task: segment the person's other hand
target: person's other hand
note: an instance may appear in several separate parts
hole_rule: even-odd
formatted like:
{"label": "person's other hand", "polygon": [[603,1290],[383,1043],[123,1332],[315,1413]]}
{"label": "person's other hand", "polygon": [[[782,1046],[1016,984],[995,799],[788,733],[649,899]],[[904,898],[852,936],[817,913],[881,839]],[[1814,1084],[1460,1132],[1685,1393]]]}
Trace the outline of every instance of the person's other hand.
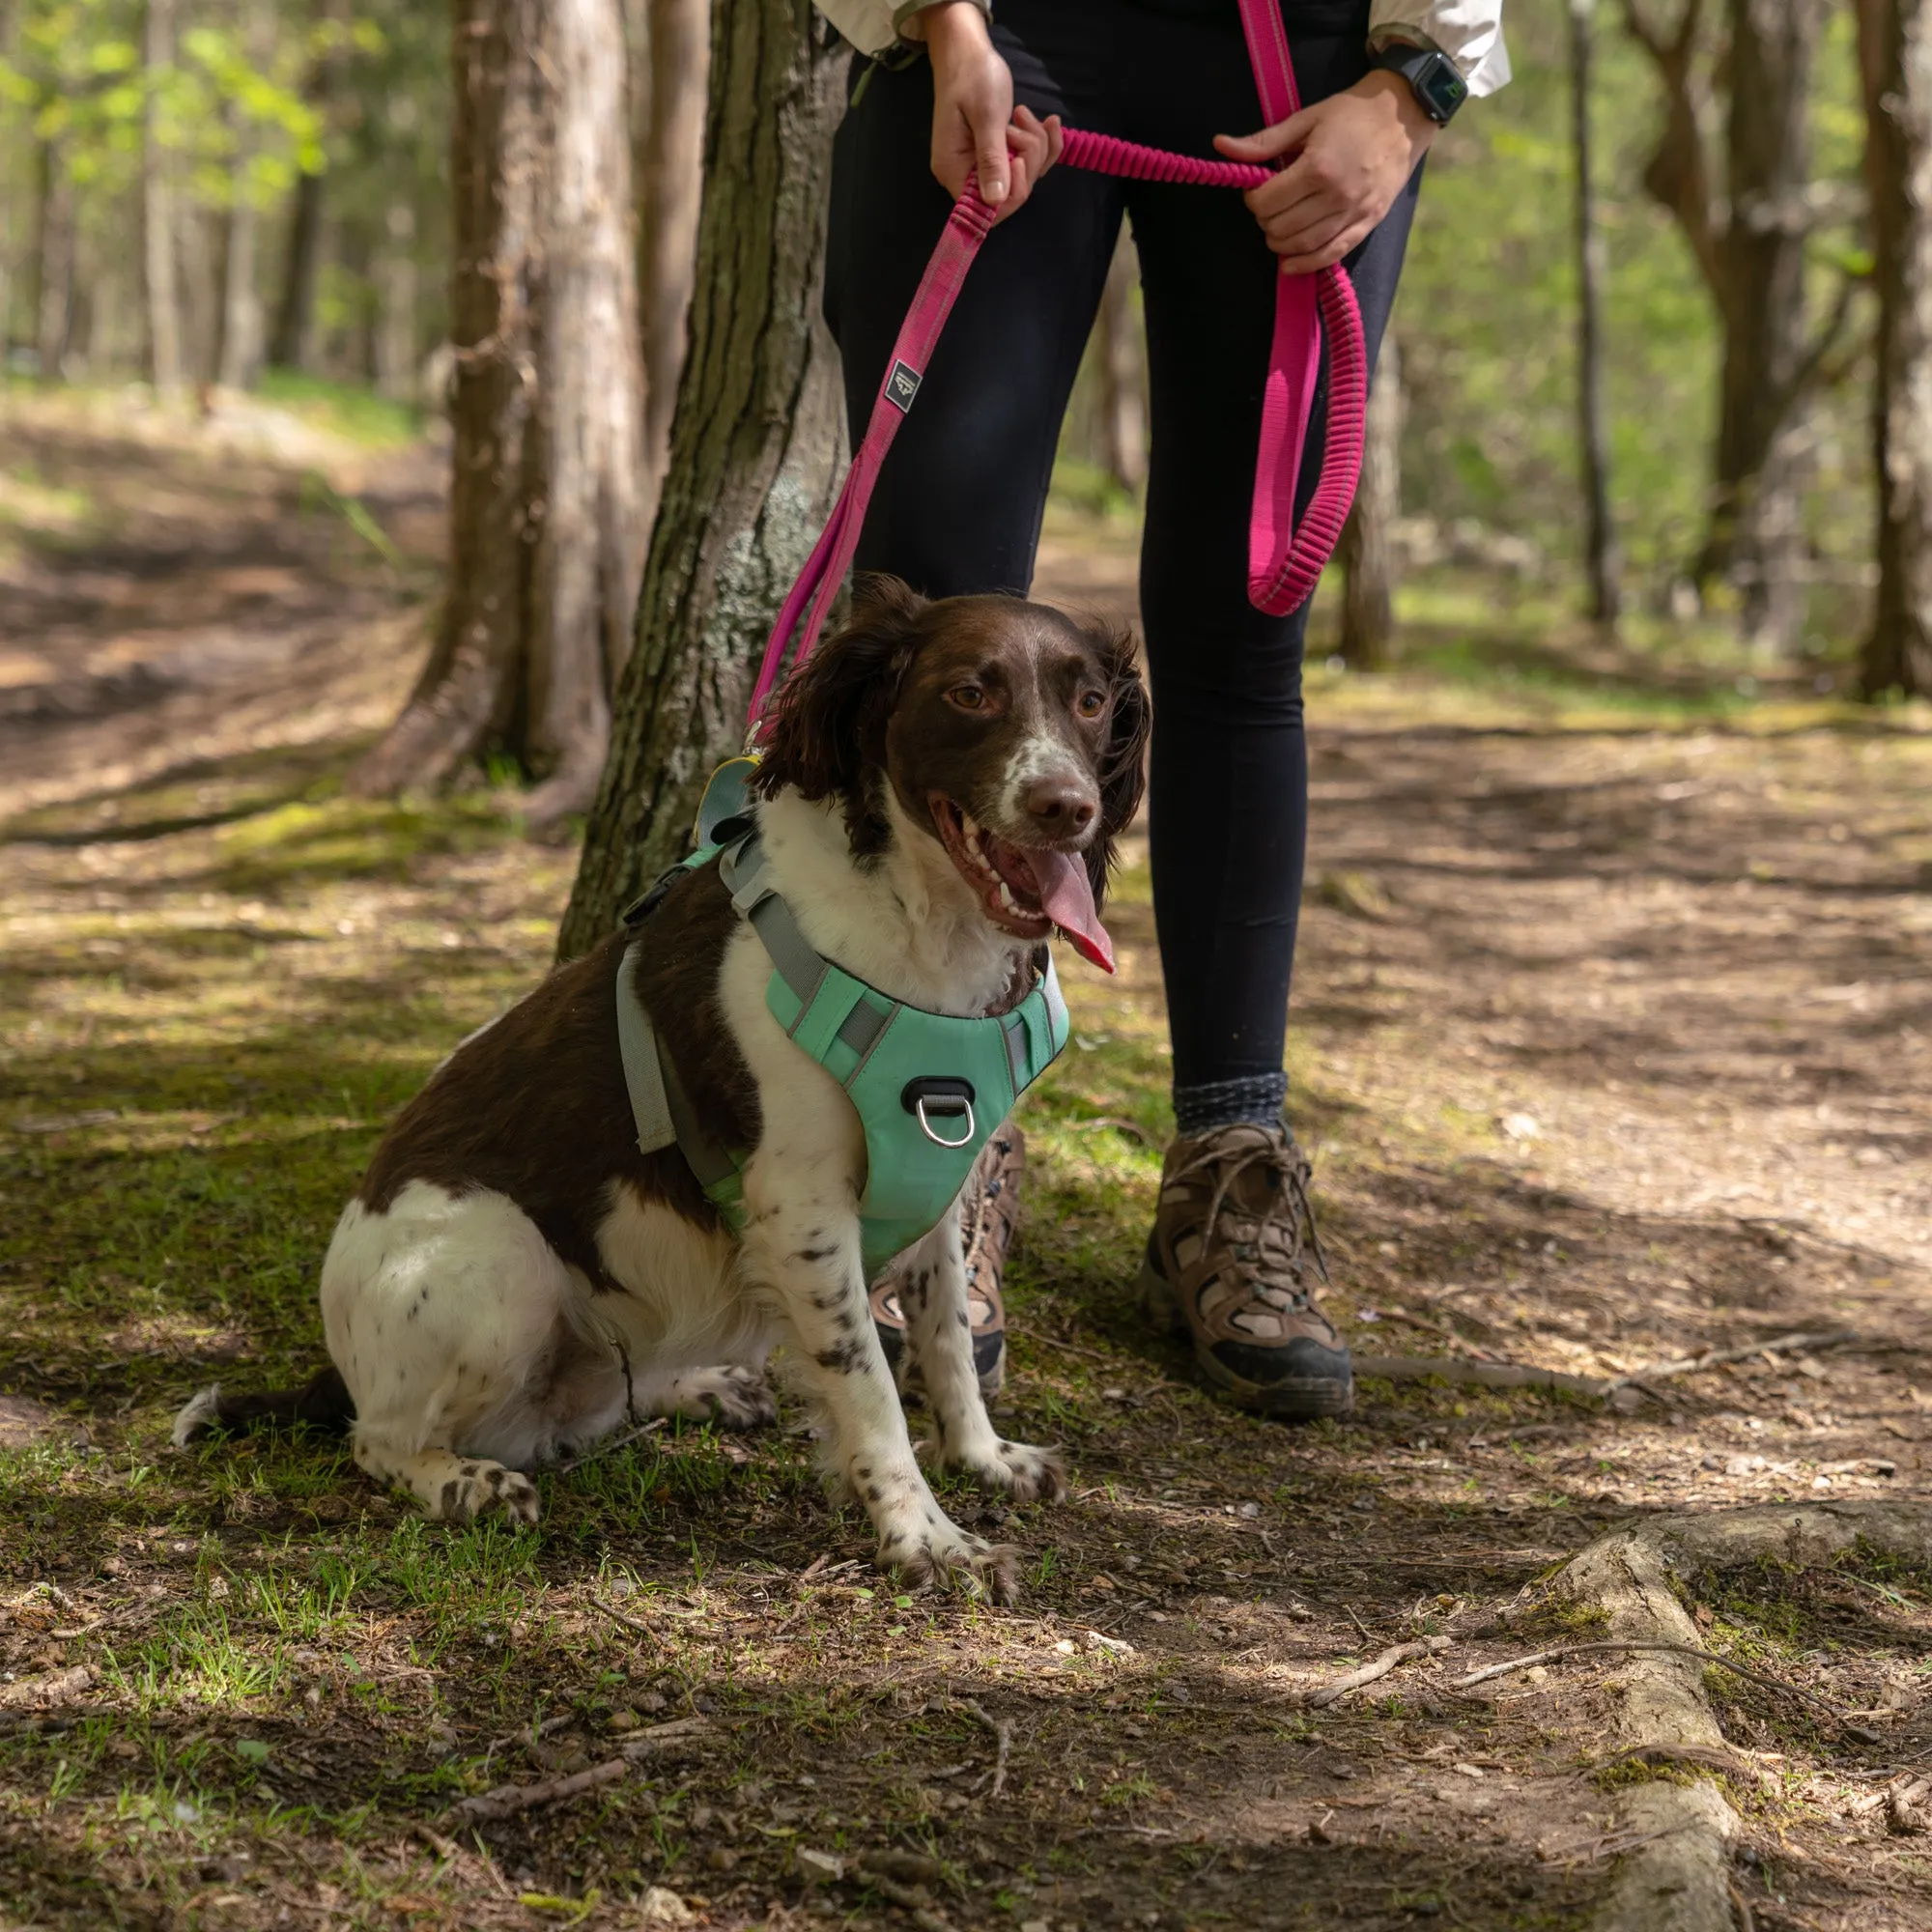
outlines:
{"label": "person's other hand", "polygon": [[1263,164],[1291,153],[1295,158],[1264,184],[1243,196],[1286,273],[1309,273],[1340,261],[1378,224],[1438,132],[1402,75],[1376,70],[1350,89],[1318,102],[1257,134],[1245,137],[1216,136],[1215,146],[1227,158]]}
{"label": "person's other hand", "polygon": [[1061,156],[1062,133],[1058,115],[1042,121],[1024,105],[1014,110],[1010,71],[993,46],[983,12],[964,0],[947,0],[913,16],[905,31],[927,42],[935,92],[931,160],[933,174],[955,199],[963,192],[968,176],[977,170],[980,192],[1002,221],[1019,209],[1040,177]]}

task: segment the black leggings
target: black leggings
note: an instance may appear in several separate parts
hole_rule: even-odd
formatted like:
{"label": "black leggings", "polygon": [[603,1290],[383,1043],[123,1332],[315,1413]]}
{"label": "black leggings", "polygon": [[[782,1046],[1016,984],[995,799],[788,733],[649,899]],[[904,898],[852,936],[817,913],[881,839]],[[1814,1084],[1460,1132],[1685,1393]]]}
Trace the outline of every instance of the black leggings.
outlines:
{"label": "black leggings", "polygon": [[[1247,532],[1277,270],[1253,217],[1233,190],[1131,183],[1064,166],[1049,173],[1023,211],[994,230],[971,272],[883,471],[857,552],[858,569],[892,571],[930,596],[1029,588],[1059,431],[1125,211],[1140,258],[1151,367],[1151,447],[1140,600],[1154,704],[1150,800],[1151,865],[1179,1089],[1280,1070],[1305,849],[1307,768],[1300,675],[1307,607],[1288,619],[1261,614],[1246,602]],[[1237,14],[1188,18],[1116,0],[1001,0],[994,32],[1023,103],[1077,126],[1179,152],[1212,156],[1212,134],[1251,132],[1263,124]],[[895,336],[951,205],[929,171],[932,79],[923,59],[898,71],[877,71],[840,127],[836,154],[825,310],[841,351],[852,437],[863,435]],[[1285,3],[1296,73],[1305,102],[1347,88],[1364,73],[1367,5]],[[1413,179],[1378,229],[1349,261],[1374,357],[1393,299],[1418,183]],[[1320,396],[1300,488],[1313,488],[1325,412]]]}

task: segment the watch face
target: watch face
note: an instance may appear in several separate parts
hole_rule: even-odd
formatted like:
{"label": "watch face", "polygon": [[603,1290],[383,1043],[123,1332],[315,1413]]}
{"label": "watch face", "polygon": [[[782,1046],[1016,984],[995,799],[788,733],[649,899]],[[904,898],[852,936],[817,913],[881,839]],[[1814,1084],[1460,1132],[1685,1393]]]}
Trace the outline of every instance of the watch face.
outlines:
{"label": "watch face", "polygon": [[1431,52],[1414,76],[1416,91],[1426,109],[1438,121],[1448,120],[1467,98],[1467,86],[1453,62],[1438,52]]}

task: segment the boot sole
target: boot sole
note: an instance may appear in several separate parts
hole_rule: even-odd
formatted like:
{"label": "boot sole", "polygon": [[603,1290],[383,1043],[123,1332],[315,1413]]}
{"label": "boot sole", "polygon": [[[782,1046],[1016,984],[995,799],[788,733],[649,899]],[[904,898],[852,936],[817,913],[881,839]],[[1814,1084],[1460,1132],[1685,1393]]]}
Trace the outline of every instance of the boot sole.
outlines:
{"label": "boot sole", "polygon": [[1284,1420],[1314,1420],[1351,1413],[1353,1406],[1353,1378],[1341,1382],[1325,1378],[1289,1378],[1267,1384],[1257,1384],[1234,1373],[1194,1334],[1171,1290],[1150,1261],[1144,1260],[1137,1282],[1145,1317],[1156,1331],[1190,1340],[1198,1372],[1204,1380],[1239,1406]]}

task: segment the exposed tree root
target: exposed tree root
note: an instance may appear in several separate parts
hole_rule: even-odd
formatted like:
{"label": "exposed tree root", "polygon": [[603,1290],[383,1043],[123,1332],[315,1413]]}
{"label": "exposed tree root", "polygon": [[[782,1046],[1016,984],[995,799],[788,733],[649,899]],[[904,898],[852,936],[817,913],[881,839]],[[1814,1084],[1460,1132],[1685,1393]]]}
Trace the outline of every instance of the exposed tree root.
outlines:
{"label": "exposed tree root", "polygon": [[[1861,1544],[1921,1563],[1932,1563],[1932,1504],[1877,1502],[1773,1505],[1706,1515],[1665,1517],[1611,1534],[1588,1546],[1558,1574],[1554,1588],[1573,1602],[1604,1612],[1613,1641],[1652,1647],[1631,1652],[1617,1724],[1624,1757],[1664,1753],[1690,1766],[1724,1755],[1724,1738],[1703,1691],[1700,1634],[1672,1586],[1672,1580],[1773,1560],[1796,1566],[1825,1563]],[[1621,1809],[1619,1832],[1645,1836],[1623,1862],[1595,1922],[1596,1932],[1736,1932],[1742,1896],[1731,1882],[1728,1857],[1740,1821],[1715,1783],[1647,1784],[1631,1791]]]}

